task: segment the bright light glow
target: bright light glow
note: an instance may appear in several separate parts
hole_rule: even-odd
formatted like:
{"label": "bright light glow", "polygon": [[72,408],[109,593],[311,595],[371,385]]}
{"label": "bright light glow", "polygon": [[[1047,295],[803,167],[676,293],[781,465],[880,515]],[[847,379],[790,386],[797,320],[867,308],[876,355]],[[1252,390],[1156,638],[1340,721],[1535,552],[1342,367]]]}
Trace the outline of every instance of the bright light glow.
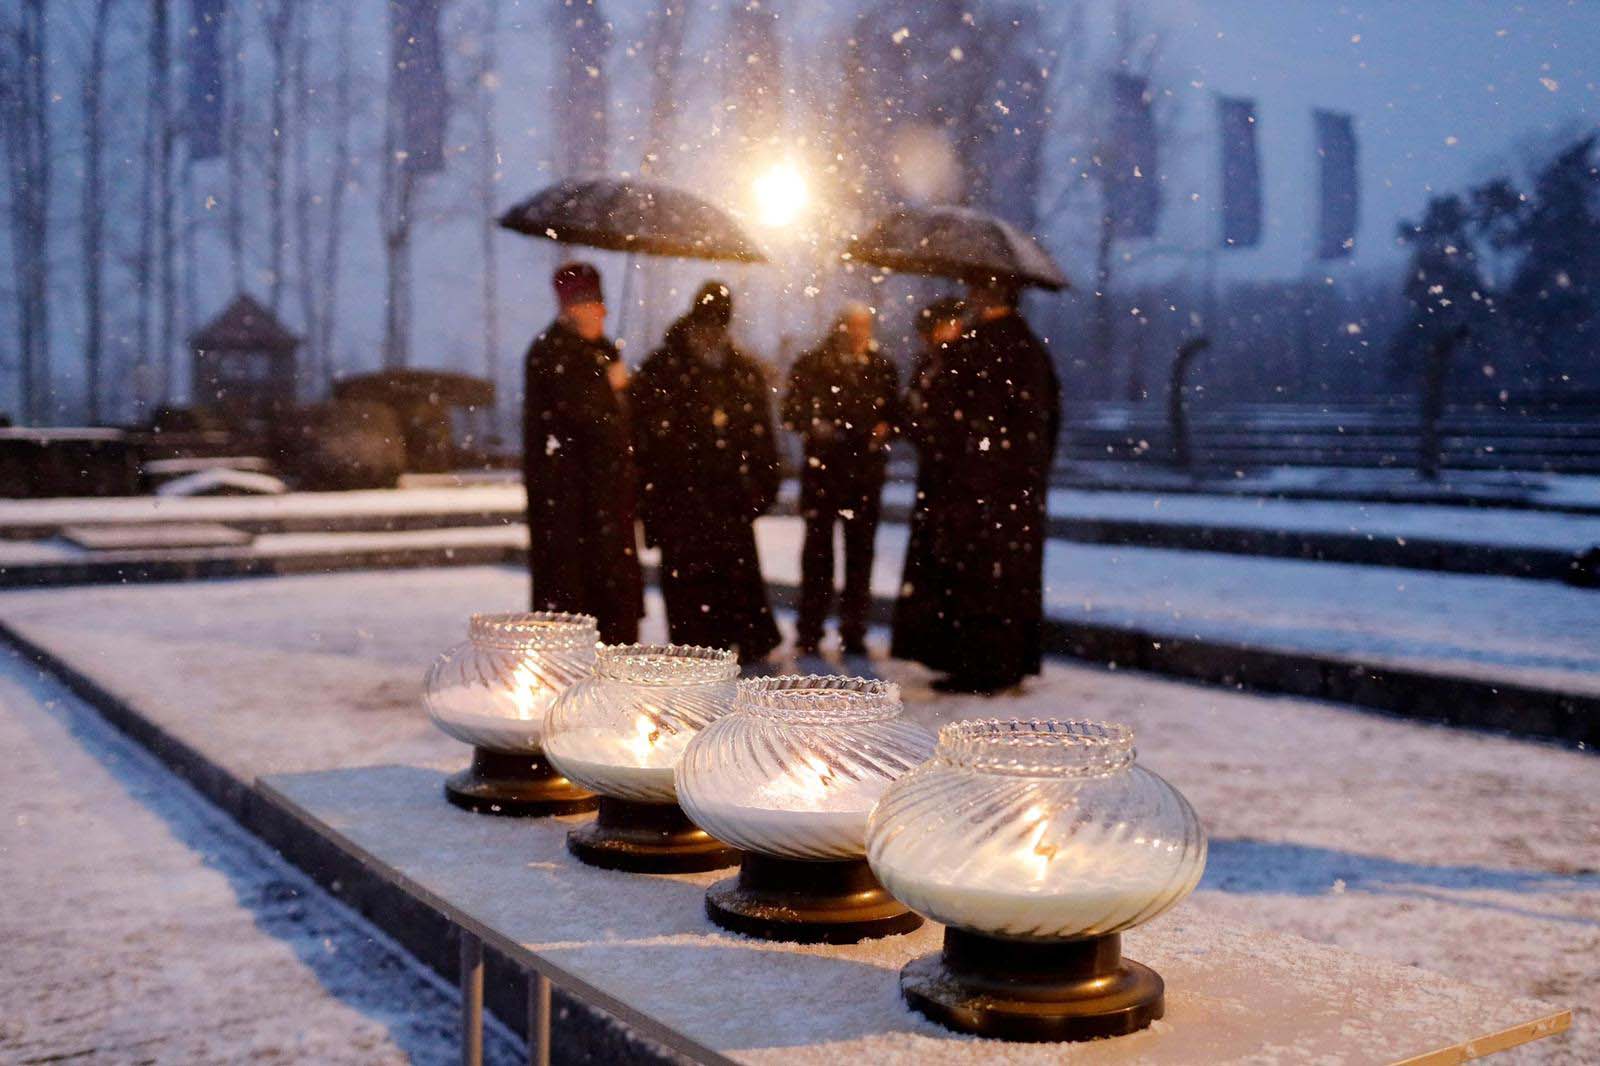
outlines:
{"label": "bright light glow", "polygon": [[774,164],[756,178],[753,185],[756,212],[760,222],[768,227],[781,227],[792,225],[803,213],[809,201],[809,192],[805,178],[799,168],[789,161],[782,161]]}

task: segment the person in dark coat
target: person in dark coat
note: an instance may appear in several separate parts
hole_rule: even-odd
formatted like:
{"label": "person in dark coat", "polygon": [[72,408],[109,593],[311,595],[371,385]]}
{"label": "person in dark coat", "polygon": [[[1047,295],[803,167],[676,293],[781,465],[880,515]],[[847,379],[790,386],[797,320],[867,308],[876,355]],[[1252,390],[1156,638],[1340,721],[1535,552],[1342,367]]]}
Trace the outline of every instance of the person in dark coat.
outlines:
{"label": "person in dark coat", "polygon": [[920,610],[906,615],[907,632],[897,635],[916,660],[949,676],[934,682],[939,690],[991,694],[1014,686],[1042,668],[1043,566],[1049,480],[1059,422],[1059,385],[1049,353],[1019,314],[1015,288],[990,283],[969,289],[970,325],[967,334],[944,351],[937,374],[927,383],[919,432],[942,447],[937,459],[938,482],[926,514],[929,557],[923,583],[930,594]]}
{"label": "person in dark coat", "polygon": [[560,267],[552,278],[561,313],[533,343],[526,354],[523,424],[523,471],[527,493],[533,609],[593,614],[598,620],[601,639],[609,643],[635,643],[643,610],[642,579],[637,550],[636,485],[632,435],[624,396],[626,372],[615,347],[604,335],[605,309],[599,273],[588,263],[574,262]]}
{"label": "person in dark coat", "polygon": [[928,431],[926,398],[940,372],[947,348],[959,340],[964,330],[964,305],[959,299],[946,297],[927,305],[917,316],[916,327],[921,346],[908,383],[903,408],[902,435],[918,449],[918,464],[914,500],[909,520],[902,578],[894,609],[890,655],[898,659],[918,660],[938,608],[936,585],[940,568],[933,555],[928,514],[939,505],[937,495],[944,481],[942,440]]}
{"label": "person in dark coat", "polygon": [[864,656],[873,556],[889,442],[899,422],[899,374],[874,341],[875,314],[865,303],[847,305],[822,343],[794,362],[783,407],[783,424],[804,439],[804,459],[800,480],[800,506],[805,525],[802,559],[802,586],[797,629],[797,650],[803,654],[816,654],[834,595],[834,531],[837,524],[844,526],[844,582],[839,611],[839,630],[844,653]]}
{"label": "person in dark coat", "polygon": [[662,345],[645,360],[630,387],[641,488],[640,499],[646,542],[661,549],[660,579],[672,642],[737,649],[741,663],[761,661],[780,641],[759,562],[753,522],[775,502],[780,479],[769,387],[762,365],[733,346],[728,333],[733,304],[727,285],[710,281],[699,291],[690,310],[669,327]]}

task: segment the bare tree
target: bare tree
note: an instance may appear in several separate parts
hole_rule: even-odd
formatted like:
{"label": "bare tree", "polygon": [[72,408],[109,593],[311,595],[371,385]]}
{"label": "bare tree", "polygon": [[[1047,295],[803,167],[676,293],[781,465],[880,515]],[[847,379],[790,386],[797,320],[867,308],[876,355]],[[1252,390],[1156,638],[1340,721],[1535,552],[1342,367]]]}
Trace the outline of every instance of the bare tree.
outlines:
{"label": "bare tree", "polygon": [[157,203],[158,251],[160,268],[159,292],[160,394],[164,402],[171,402],[174,392],[177,344],[177,235],[175,225],[175,196],[174,180],[177,137],[176,120],[171,102],[172,62],[169,10],[166,0],[156,0],[157,13],[150,43],[158,49],[151,58],[159,74],[159,89],[163,102],[157,141],[160,177]]}
{"label": "bare tree", "polygon": [[316,309],[314,296],[312,210],[314,194],[311,173],[310,148],[311,114],[308,78],[312,30],[308,13],[301,20],[289,53],[289,135],[294,170],[292,216],[295,263],[296,296],[300,318],[304,330],[308,361],[314,370],[322,358],[319,335],[314,326]]}
{"label": "bare tree", "polygon": [[84,170],[82,189],[82,217],[81,226],[84,281],[85,362],[88,417],[92,423],[102,419],[101,390],[104,338],[103,276],[104,270],[103,180],[104,116],[102,98],[111,15],[118,0],[96,0],[81,99]]}
{"label": "bare tree", "polygon": [[298,29],[299,0],[276,0],[262,12],[271,62],[270,109],[266,186],[269,199],[268,279],[268,303],[274,314],[280,310],[285,273],[284,258],[286,242],[285,163],[288,145],[287,116],[292,87],[288,69],[291,43]]}
{"label": "bare tree", "polygon": [[499,0],[482,0],[474,97],[479,139],[477,185],[481,218],[479,225],[481,242],[484,368],[486,377],[498,387],[500,379],[499,361],[498,278],[496,231],[496,187],[499,171],[499,153],[495,130],[494,96],[498,88],[495,42],[499,27]]}
{"label": "bare tree", "polygon": [[29,422],[40,422],[47,416],[51,377],[48,302],[49,203],[51,151],[48,118],[47,51],[47,16],[45,0],[24,0],[9,31],[10,40],[4,56],[5,69],[0,70],[0,126],[6,143],[17,310],[20,415]]}
{"label": "bare tree", "polygon": [[224,132],[225,167],[226,171],[225,228],[233,290],[240,293],[245,287],[245,253],[243,200],[244,188],[244,101],[245,74],[242,60],[243,50],[243,21],[234,9],[225,15],[226,53],[224,100],[225,121]]}
{"label": "bare tree", "polygon": [[391,87],[385,98],[382,176],[379,207],[387,267],[385,300],[384,362],[387,367],[405,367],[409,361],[409,341],[411,333],[411,258],[410,253],[411,213],[415,176],[403,157],[400,113],[391,75]]}
{"label": "bare tree", "polygon": [[[651,77],[651,103],[648,123],[639,166],[640,173],[651,178],[670,175],[670,148],[676,123],[684,49],[693,0],[679,0],[651,11],[648,42]],[[657,321],[651,317],[664,302],[660,291],[663,275],[661,264],[648,259],[641,268],[642,302],[645,320],[641,324],[646,338],[658,334]]]}
{"label": "bare tree", "polygon": [[315,347],[325,385],[333,376],[333,338],[337,317],[337,297],[343,235],[343,206],[352,171],[351,125],[354,113],[353,56],[350,50],[353,15],[351,5],[340,5],[334,48],[336,70],[332,102],[334,133],[331,155],[320,284],[317,290],[318,304],[314,318]]}

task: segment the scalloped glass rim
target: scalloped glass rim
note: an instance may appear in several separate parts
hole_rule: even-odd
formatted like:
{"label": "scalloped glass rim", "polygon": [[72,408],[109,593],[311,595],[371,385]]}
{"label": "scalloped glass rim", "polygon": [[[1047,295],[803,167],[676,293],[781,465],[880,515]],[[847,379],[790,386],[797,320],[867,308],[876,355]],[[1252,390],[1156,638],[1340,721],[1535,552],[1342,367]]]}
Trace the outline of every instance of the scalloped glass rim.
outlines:
{"label": "scalloped glass rim", "polygon": [[677,685],[710,683],[732,680],[739,672],[736,651],[691,645],[657,644],[601,645],[597,649],[596,673],[611,679],[639,685]]}
{"label": "scalloped glass rim", "polygon": [[888,719],[901,712],[900,687],[896,682],[852,676],[807,674],[745,679],[739,680],[734,710],[797,725],[827,725]]}
{"label": "scalloped glass rim", "polygon": [[1132,765],[1136,756],[1133,730],[1125,724],[1084,719],[990,719],[964,720],[941,727],[935,758],[980,772],[1021,776],[1096,776],[1115,772]]}
{"label": "scalloped glass rim", "polygon": [[530,612],[475,613],[469,618],[468,637],[476,643],[510,648],[531,647],[553,648],[598,643],[598,620],[594,615],[549,611]]}

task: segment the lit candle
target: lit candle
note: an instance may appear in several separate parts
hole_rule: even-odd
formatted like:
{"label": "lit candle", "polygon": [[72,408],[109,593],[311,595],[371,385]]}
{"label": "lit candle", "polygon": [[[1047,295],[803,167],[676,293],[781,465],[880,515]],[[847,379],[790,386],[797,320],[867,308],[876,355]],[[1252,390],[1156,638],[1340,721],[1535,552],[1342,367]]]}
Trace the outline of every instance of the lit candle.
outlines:
{"label": "lit candle", "polygon": [[674,770],[694,734],[731,709],[738,666],[732,651],[669,645],[601,646],[594,677],[569,689],[547,712],[543,746],[556,768],[602,796],[596,821],[569,832],[568,848],[583,861],[599,866],[645,872],[679,872],[719,868],[737,862],[737,852],[693,825],[677,806]]}
{"label": "lit candle", "polygon": [[871,868],[897,899],[947,926],[943,952],[914,960],[901,970],[901,991],[911,1006],[948,1027],[983,1035],[1032,1040],[1086,1039],[1136,1031],[1163,1015],[1164,984],[1151,969],[1120,956],[1120,933],[1160,914],[1190,893],[1204,869],[1207,844],[1194,810],[1175,788],[1136,763],[1131,730],[1121,725],[1078,721],[987,721],[958,722],[942,729],[934,757],[890,787],[873,811],[866,831]]}
{"label": "lit candle", "polygon": [[566,688],[592,672],[598,635],[594,617],[548,612],[472,616],[468,640],[435,659],[424,681],[424,706],[439,729],[474,747],[473,766],[448,780],[444,789],[451,802],[473,811],[501,814],[573,813],[593,808],[595,799],[550,769],[541,754],[544,715]]}

